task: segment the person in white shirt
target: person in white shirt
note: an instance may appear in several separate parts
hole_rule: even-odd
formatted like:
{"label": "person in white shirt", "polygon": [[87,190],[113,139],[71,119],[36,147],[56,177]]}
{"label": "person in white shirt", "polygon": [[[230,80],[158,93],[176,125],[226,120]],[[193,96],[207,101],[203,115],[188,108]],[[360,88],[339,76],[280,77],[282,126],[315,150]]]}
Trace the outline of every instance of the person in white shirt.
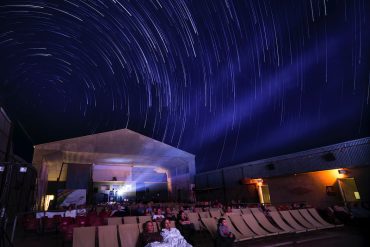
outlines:
{"label": "person in white shirt", "polygon": [[70,217],[75,218],[77,214],[76,210],[71,208],[73,207],[71,206],[70,205],[65,213],[65,217]]}

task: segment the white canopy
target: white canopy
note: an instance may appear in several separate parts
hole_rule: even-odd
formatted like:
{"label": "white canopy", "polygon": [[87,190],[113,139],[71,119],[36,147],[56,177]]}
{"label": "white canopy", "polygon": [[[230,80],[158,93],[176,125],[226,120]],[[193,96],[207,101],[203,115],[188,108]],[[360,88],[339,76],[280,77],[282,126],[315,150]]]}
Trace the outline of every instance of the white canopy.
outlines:
{"label": "white canopy", "polygon": [[[189,190],[189,184],[193,184],[195,171],[195,156],[191,154],[158,141],[135,132],[128,129],[117,130],[58,141],[37,145],[34,148],[33,164],[43,173],[47,172],[48,181],[56,181],[58,177],[63,163],[69,165],[88,164],[92,164],[99,170],[104,169],[108,171],[117,167],[117,171],[121,170],[125,167],[150,167],[159,172],[167,173],[168,182],[177,188]],[[66,169],[63,168],[60,181],[66,181]],[[45,168],[41,169],[42,165]]]}

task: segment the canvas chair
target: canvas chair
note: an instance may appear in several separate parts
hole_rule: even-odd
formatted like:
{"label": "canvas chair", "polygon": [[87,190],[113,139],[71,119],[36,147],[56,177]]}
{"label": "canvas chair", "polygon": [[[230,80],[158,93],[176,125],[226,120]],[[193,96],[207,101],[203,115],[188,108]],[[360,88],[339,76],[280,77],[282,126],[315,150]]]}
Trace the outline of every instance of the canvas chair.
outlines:
{"label": "canvas chair", "polygon": [[270,233],[263,229],[258,223],[252,214],[243,214],[242,217],[247,224],[253,232],[260,236],[264,236],[277,235],[277,233]]}
{"label": "canvas chair", "polygon": [[251,209],[249,208],[242,208],[241,210],[242,214],[251,214]]}
{"label": "canvas chair", "polygon": [[254,216],[257,220],[262,226],[263,228],[272,233],[276,233],[281,234],[288,233],[290,232],[279,229],[271,224],[271,223],[261,211],[255,208],[252,208],[251,211]]}
{"label": "canvas chair", "polygon": [[107,220],[107,224],[110,225],[118,225],[122,224],[122,218],[120,217],[108,217]]}
{"label": "canvas chair", "polygon": [[304,232],[306,231],[303,227],[302,229],[304,230],[297,230],[286,224],[279,213],[280,212],[274,211],[270,212],[269,213],[269,214],[276,224],[282,229],[287,232],[293,232],[297,233],[300,232]]}
{"label": "canvas chair", "polygon": [[197,231],[201,230],[202,226],[201,228],[201,224],[199,220],[199,216],[198,213],[189,213],[188,216],[189,221],[194,224],[194,227],[196,231]]}
{"label": "canvas chair", "polygon": [[221,218],[222,214],[221,216],[221,211],[219,210],[215,211],[211,211],[209,212],[212,218],[217,218],[215,219]]}
{"label": "canvas chair", "polygon": [[105,226],[100,226],[98,227],[98,231],[99,247],[118,247],[117,230],[117,226],[115,225],[107,225]]}
{"label": "canvas chair", "polygon": [[122,247],[136,247],[139,239],[139,229],[137,223],[133,224],[123,224],[118,226],[118,230],[121,246]]}
{"label": "canvas chair", "polygon": [[253,236],[248,235],[244,235],[244,234],[239,232],[233,225],[232,222],[231,222],[229,217],[225,217],[225,219],[227,223],[229,230],[235,235],[236,239],[235,241],[241,241],[248,240],[253,238]]}
{"label": "canvas chair", "polygon": [[281,216],[296,232],[301,232],[310,231],[313,229],[308,229],[304,227],[297,223],[297,222],[292,216],[289,212],[290,211],[279,211]]}
{"label": "canvas chair", "polygon": [[250,229],[243,220],[240,216],[236,215],[234,215],[229,216],[229,217],[232,222],[236,227],[239,231],[243,235],[247,237],[253,238],[256,237],[256,234],[250,230]]}
{"label": "canvas chair", "polygon": [[342,227],[343,225],[344,224],[338,225],[334,225],[329,223],[322,218],[319,214],[315,208],[309,208],[308,210],[311,215],[318,221],[323,225],[332,226],[338,227]]}
{"label": "canvas chair", "polygon": [[211,234],[211,235],[214,240],[217,236],[217,220],[213,218],[201,218],[201,220],[210,234]]}
{"label": "canvas chair", "polygon": [[201,219],[202,218],[210,218],[210,212],[206,211],[208,212],[198,212],[198,213]]}
{"label": "canvas chair", "polygon": [[295,220],[300,224],[306,228],[310,230],[312,230],[310,229],[314,230],[318,228],[314,226],[302,217],[302,216],[299,212],[298,210],[289,210],[289,211]]}
{"label": "canvas chair", "polygon": [[335,226],[324,225],[319,222],[312,217],[309,213],[307,209],[300,209],[298,210],[299,212],[303,217],[304,218],[311,224],[315,227],[319,229],[332,228]]}
{"label": "canvas chair", "polygon": [[123,220],[124,224],[136,224],[137,222],[137,217],[135,216],[126,216],[122,218],[124,219]]}
{"label": "canvas chair", "polygon": [[151,216],[147,215],[149,216],[138,216],[139,223],[145,223],[147,221],[151,221],[152,220]]}
{"label": "canvas chair", "polygon": [[96,227],[94,226],[90,226],[92,227],[77,227],[73,229],[73,247],[95,247],[95,239]]}

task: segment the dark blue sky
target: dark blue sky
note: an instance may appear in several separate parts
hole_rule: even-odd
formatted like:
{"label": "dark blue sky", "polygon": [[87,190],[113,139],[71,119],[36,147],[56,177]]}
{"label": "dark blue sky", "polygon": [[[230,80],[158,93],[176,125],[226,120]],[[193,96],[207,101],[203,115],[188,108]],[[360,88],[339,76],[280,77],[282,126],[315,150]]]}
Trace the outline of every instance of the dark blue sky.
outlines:
{"label": "dark blue sky", "polygon": [[31,159],[32,145],[68,138],[124,128],[128,128],[196,155],[198,172],[268,157],[295,152],[367,136],[370,132],[370,30],[370,1],[323,0],[295,1],[240,1],[214,0],[174,1],[149,0],[81,1],[75,0],[33,1],[5,0],[0,2],[0,104],[15,123],[15,151],[27,159]]}

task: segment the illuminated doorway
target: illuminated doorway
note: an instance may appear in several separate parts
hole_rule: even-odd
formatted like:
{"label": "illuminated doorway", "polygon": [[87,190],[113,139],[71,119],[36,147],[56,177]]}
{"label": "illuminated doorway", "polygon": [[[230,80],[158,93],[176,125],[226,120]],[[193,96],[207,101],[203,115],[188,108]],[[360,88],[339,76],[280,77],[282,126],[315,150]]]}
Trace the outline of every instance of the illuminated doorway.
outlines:
{"label": "illuminated doorway", "polygon": [[338,178],[338,183],[340,190],[344,203],[357,202],[361,201],[360,200],[360,195],[358,191],[356,183],[354,179],[355,178]]}
{"label": "illuminated doorway", "polygon": [[261,205],[262,204],[270,204],[271,202],[269,189],[268,185],[257,185],[258,187],[258,192]]}

